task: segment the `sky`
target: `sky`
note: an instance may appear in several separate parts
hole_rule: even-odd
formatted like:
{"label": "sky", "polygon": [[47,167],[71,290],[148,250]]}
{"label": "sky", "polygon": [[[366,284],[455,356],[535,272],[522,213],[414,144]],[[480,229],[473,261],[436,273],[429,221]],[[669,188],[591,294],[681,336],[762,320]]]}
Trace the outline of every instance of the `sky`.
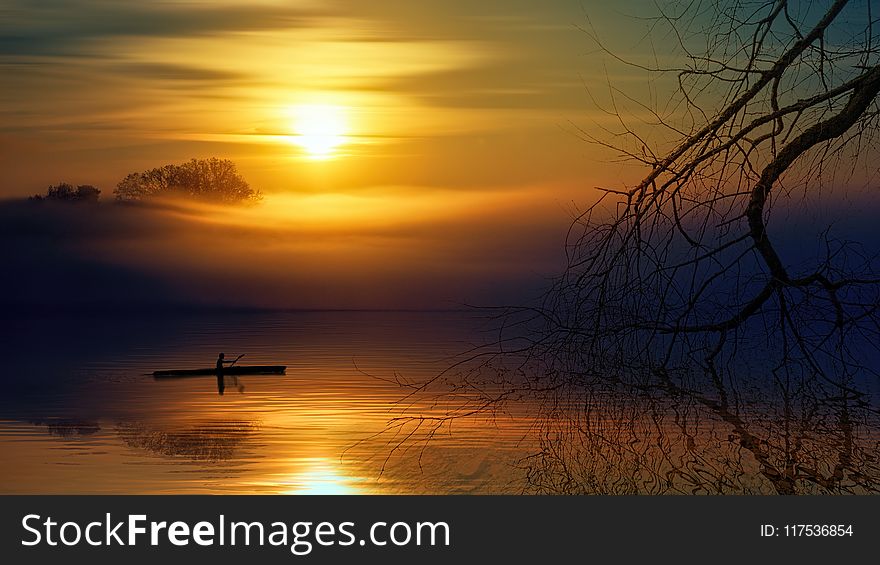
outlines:
{"label": "sky", "polygon": [[[564,235],[575,212],[596,198],[594,187],[632,182],[639,175],[609,152],[584,142],[578,132],[618,126],[607,112],[610,83],[645,101],[656,100],[658,84],[642,70],[621,64],[597,48],[590,35],[600,36],[604,46],[629,60],[657,62],[670,55],[645,18],[657,7],[648,0],[420,0],[262,0],[250,1],[0,0],[0,168],[0,213],[4,246],[14,251],[22,272],[55,260],[57,278],[96,269],[85,296],[108,296],[121,284],[105,277],[120,270],[139,280],[156,280],[156,288],[182,301],[251,306],[426,308],[523,300],[537,295],[562,265]],[[50,236],[24,240],[47,224],[12,202],[61,181],[97,185],[108,202],[115,184],[130,172],[212,156],[234,160],[243,176],[266,197],[253,209],[229,211],[193,206],[172,206],[92,218],[57,216]],[[6,299],[39,298],[38,286],[24,279]]]}
{"label": "sky", "polygon": [[[40,241],[25,241],[10,225],[29,224],[27,234],[47,223],[8,202],[5,208],[5,244],[15,250],[21,272],[42,272],[42,280],[76,277],[90,281],[79,297],[114,296],[114,288],[133,288],[107,272],[138,273],[181,301],[252,306],[452,308],[470,302],[489,303],[536,295],[560,264],[563,237],[576,202],[605,162],[592,156],[573,128],[589,104],[584,82],[606,74],[581,28],[589,17],[621,23],[621,12],[609,12],[601,2],[557,1],[271,1],[0,1],[0,59],[5,87],[0,92],[0,198],[15,199],[44,191],[46,186],[62,181],[97,185],[107,201],[124,175],[164,164],[214,156],[235,160],[243,176],[266,196],[258,208],[234,213],[198,209],[127,212],[131,225],[99,216],[85,222],[102,234],[84,233],[82,217],[53,219],[66,229]],[[24,279],[6,298],[46,300],[47,288]],[[141,233],[143,223],[162,227]],[[248,277],[229,274],[232,265]]]}
{"label": "sky", "polygon": [[[28,194],[62,178],[110,189],[127,173],[159,164],[218,154],[235,160],[249,181],[266,192],[351,191],[387,186],[432,189],[479,190],[513,188],[537,182],[580,183],[588,165],[578,158],[584,151],[567,126],[589,107],[583,81],[594,81],[602,70],[581,30],[587,18],[637,28],[641,25],[607,9],[603,3],[568,0],[377,2],[296,0],[148,2],[88,0],[0,1],[0,58],[5,86],[0,97],[5,195]],[[297,111],[302,106],[330,106],[342,112],[346,141],[334,163],[315,162],[295,142]]]}

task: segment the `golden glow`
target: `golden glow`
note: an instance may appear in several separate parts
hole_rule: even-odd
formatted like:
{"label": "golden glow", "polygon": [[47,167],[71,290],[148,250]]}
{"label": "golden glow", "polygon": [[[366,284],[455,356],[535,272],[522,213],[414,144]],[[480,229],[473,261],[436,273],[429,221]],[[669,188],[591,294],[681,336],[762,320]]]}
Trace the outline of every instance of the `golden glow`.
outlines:
{"label": "golden glow", "polygon": [[[543,184],[532,187],[511,191],[498,188],[493,192],[459,192],[447,190],[418,190],[408,186],[384,187],[372,194],[348,194],[340,192],[316,193],[268,193],[257,205],[232,208],[228,206],[170,200],[165,202],[169,213],[188,221],[261,230],[279,230],[283,233],[307,233],[312,236],[331,233],[385,233],[389,228],[413,225],[414,218],[420,224],[437,222],[443,224],[457,219],[467,221],[474,217],[488,218],[486,210],[514,216],[529,213],[532,220],[540,213],[548,213],[539,204],[546,188]],[[554,187],[558,192],[563,193],[564,188]]]}
{"label": "golden glow", "polygon": [[358,489],[354,487],[352,478],[342,476],[332,467],[326,459],[314,459],[314,465],[306,470],[291,477],[289,483],[292,488],[284,493],[289,494],[326,495],[335,495],[358,494]]}
{"label": "golden glow", "polygon": [[344,108],[339,106],[323,104],[310,104],[294,107],[293,112],[293,127],[295,134],[292,141],[304,150],[309,158],[316,160],[321,160],[331,158],[337,155],[337,150],[346,140],[346,135],[349,131]]}

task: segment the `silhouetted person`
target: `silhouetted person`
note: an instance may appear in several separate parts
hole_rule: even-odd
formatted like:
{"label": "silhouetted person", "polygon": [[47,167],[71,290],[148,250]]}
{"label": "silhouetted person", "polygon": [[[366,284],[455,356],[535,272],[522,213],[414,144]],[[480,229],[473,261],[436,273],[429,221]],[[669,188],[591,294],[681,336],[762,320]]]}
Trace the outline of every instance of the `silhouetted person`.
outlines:
{"label": "silhouetted person", "polygon": [[216,364],[216,370],[218,393],[221,395],[223,395],[225,389],[224,374],[224,364],[231,364],[236,362],[234,361],[225,361],[225,354],[221,352],[218,357]]}
{"label": "silhouetted person", "polygon": [[216,373],[218,377],[222,377],[224,372],[224,364],[232,362],[224,361],[225,354],[221,352],[218,357],[216,364]]}

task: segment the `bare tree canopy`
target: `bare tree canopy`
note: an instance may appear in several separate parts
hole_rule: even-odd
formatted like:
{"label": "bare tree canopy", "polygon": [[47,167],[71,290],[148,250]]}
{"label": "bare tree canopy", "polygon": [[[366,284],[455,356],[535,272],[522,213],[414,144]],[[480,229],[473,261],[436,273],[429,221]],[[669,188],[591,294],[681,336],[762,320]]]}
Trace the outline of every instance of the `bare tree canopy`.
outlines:
{"label": "bare tree canopy", "polygon": [[[517,400],[529,406],[535,419],[536,453],[522,462],[529,489],[541,492],[637,493],[690,492],[737,493],[880,492],[880,424],[877,393],[880,358],[880,266],[876,245],[836,238],[827,222],[801,241],[807,247],[818,241],[816,253],[796,253],[778,241],[797,227],[777,210],[795,210],[816,200],[824,187],[877,182],[880,54],[874,34],[880,27],[871,1],[834,0],[826,2],[693,0],[653,20],[654,33],[667,28],[687,64],[674,67],[637,65],[674,81],[677,87],[666,105],[642,108],[672,145],[660,150],[618,109],[612,109],[621,128],[603,137],[584,130],[582,135],[649,169],[633,186],[601,189],[603,196],[573,222],[566,246],[568,265],[539,306],[504,310],[504,328],[494,346],[477,351],[456,379],[440,378],[411,386],[420,393],[453,394],[446,416],[428,419],[404,415],[392,423],[395,428],[415,427],[431,435],[455,418],[502,411]],[[855,179],[857,166],[866,169],[866,180]]]}
{"label": "bare tree canopy", "polygon": [[261,197],[260,192],[252,188],[238,172],[235,163],[227,159],[212,158],[208,159],[193,159],[181,165],[167,165],[139,173],[130,173],[117,186],[114,192],[118,201],[135,201],[160,196],[181,196],[222,203],[242,203],[258,201]]}

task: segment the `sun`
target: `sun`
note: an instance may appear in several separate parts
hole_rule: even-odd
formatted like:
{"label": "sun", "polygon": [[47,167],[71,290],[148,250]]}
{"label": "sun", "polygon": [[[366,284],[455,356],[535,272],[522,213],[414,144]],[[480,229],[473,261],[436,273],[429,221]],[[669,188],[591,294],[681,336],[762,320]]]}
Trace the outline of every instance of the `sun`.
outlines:
{"label": "sun", "polygon": [[292,109],[294,134],[292,141],[303,149],[309,158],[317,160],[333,158],[337,153],[337,149],[345,142],[348,131],[345,108],[339,106],[320,104],[299,105]]}

